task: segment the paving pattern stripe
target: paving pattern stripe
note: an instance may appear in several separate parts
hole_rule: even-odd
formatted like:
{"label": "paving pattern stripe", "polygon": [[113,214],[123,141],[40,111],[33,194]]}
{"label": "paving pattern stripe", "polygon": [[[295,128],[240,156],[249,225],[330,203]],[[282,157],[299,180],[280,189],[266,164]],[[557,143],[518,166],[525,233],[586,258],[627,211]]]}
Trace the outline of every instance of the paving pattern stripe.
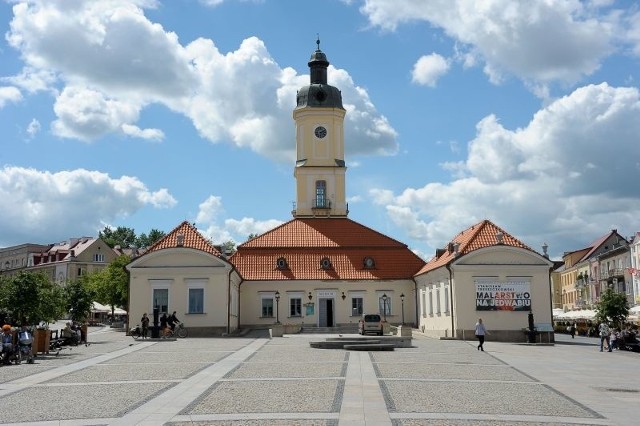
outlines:
{"label": "paving pattern stripe", "polygon": [[497,380],[469,379],[458,379],[450,378],[444,379],[430,378],[426,379],[416,378],[389,378],[382,376],[378,379],[391,382],[392,381],[400,381],[405,382],[409,381],[414,382],[444,382],[449,383],[453,382],[472,383],[495,383],[499,384],[508,382],[514,384],[535,385],[539,386],[544,385],[539,382],[527,381]]}
{"label": "paving pattern stripe", "polygon": [[368,352],[350,353],[346,374],[342,404],[340,410],[340,423],[352,425],[391,425],[391,420],[388,413],[384,397],[377,378]]}
{"label": "paving pattern stripe", "polygon": [[104,425],[108,423],[114,419],[110,418],[92,418],[90,419],[81,419],[65,420],[43,421],[33,422],[11,423],[3,423],[2,426],[95,426]]}
{"label": "paving pattern stripe", "polygon": [[178,383],[183,381],[183,379],[149,379],[147,380],[130,380],[108,381],[80,382],[54,382],[38,384],[31,387],[35,388],[40,387],[56,387],[54,388],[67,387],[83,386],[92,385],[107,385],[130,384],[139,384],[162,383]]}
{"label": "paving pattern stripe", "polygon": [[178,415],[172,418],[171,422],[200,422],[223,421],[273,420],[335,420],[339,418],[339,413],[309,413],[297,412],[295,413],[248,413],[244,414],[240,413],[230,414],[209,414],[187,415]]}
{"label": "paving pattern stripe", "polygon": [[268,339],[257,339],[229,356],[215,363],[171,388],[122,417],[108,423],[113,426],[120,425],[125,426],[134,425],[154,425],[163,424],[171,420],[181,411],[223,377],[232,369],[242,362],[268,342]]}
{"label": "paving pattern stripe", "polygon": [[524,423],[530,423],[555,424],[559,423],[564,424],[591,425],[611,425],[611,420],[577,417],[542,416],[528,415],[509,415],[487,414],[449,413],[420,413],[413,412],[409,413],[391,413],[390,417],[395,420],[405,420],[409,419],[426,420],[448,420],[475,421],[497,421],[509,423],[513,423],[517,422]]}
{"label": "paving pattern stripe", "polygon": [[345,377],[338,377],[329,376],[325,377],[278,377],[256,378],[232,378],[220,379],[219,382],[255,382],[266,381],[270,382],[285,381],[303,381],[301,382],[317,380],[319,381],[332,380],[345,380]]}
{"label": "paving pattern stripe", "polygon": [[0,398],[17,391],[49,381],[53,380],[59,377],[100,363],[124,355],[140,350],[152,345],[152,343],[144,343],[131,346],[109,353],[104,354],[90,358],[74,363],[65,365],[8,382],[0,385]]}

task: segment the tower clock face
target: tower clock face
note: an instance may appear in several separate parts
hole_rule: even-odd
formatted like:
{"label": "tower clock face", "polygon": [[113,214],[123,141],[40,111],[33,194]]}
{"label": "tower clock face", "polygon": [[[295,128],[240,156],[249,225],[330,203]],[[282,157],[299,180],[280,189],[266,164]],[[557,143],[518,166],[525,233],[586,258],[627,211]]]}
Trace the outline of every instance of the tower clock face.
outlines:
{"label": "tower clock face", "polygon": [[326,128],[322,126],[319,126],[315,128],[314,133],[317,138],[321,139],[327,136],[327,130]]}

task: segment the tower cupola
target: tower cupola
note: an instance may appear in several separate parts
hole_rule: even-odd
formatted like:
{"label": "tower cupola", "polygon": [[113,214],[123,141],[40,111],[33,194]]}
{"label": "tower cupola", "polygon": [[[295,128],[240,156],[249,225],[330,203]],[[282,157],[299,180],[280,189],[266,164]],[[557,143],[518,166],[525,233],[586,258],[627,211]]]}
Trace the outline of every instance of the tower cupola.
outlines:
{"label": "tower cupola", "polygon": [[317,48],[312,54],[308,64],[310,71],[310,84],[300,89],[297,94],[297,108],[311,107],[334,108],[344,109],[342,105],[341,91],[327,83],[327,69],[330,64],[324,52],[320,51],[320,41],[318,37],[316,42]]}

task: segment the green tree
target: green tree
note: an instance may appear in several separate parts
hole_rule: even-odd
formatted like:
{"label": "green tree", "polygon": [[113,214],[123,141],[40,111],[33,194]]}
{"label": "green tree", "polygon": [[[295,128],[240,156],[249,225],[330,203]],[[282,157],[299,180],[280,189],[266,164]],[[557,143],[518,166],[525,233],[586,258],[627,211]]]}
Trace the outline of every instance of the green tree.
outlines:
{"label": "green tree", "polygon": [[95,293],[95,298],[99,303],[111,306],[113,316],[115,307],[122,307],[126,309],[128,305],[129,275],[125,267],[131,260],[129,256],[125,255],[121,255],[115,259],[105,268],[100,271],[94,273],[88,278]]}
{"label": "green tree", "polygon": [[152,229],[148,235],[142,233],[136,240],[136,247],[149,247],[162,238],[166,236],[166,232],[155,229]]}
{"label": "green tree", "polygon": [[136,243],[136,235],[134,229],[125,227],[118,227],[114,230],[106,226],[103,230],[99,232],[99,238],[103,240],[106,244],[113,248],[118,245],[122,248],[134,247]]}
{"label": "green tree", "polygon": [[236,252],[236,245],[234,241],[233,240],[229,240],[224,242],[220,245],[221,249],[221,252],[225,255],[231,255]]}
{"label": "green tree", "polygon": [[21,271],[16,275],[4,280],[0,294],[0,303],[3,310],[11,314],[15,322],[30,324],[37,324],[42,321],[51,322],[63,317],[65,310],[65,299],[62,287],[50,281],[46,274]]}
{"label": "green tree", "polygon": [[629,309],[626,295],[623,293],[616,292],[611,289],[608,289],[602,293],[600,300],[596,307],[598,321],[613,322],[616,327],[623,323],[626,319],[629,313]]}
{"label": "green tree", "polygon": [[94,299],[95,294],[90,284],[90,280],[88,275],[84,275],[77,280],[69,283],[64,287],[64,291],[67,311],[73,321],[81,322],[85,320],[89,317]]}

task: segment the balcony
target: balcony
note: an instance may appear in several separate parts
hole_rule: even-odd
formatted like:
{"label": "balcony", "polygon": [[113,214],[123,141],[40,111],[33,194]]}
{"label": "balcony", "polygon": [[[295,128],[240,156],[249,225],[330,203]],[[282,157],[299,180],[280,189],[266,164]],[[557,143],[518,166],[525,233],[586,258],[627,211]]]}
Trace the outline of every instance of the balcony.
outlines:
{"label": "balcony", "polygon": [[328,199],[323,199],[319,198],[313,200],[312,207],[314,209],[331,209],[331,201]]}
{"label": "balcony", "polygon": [[623,277],[624,275],[625,268],[614,268],[616,269],[612,269],[605,271],[601,271],[600,278],[602,280],[606,280],[613,277]]}

